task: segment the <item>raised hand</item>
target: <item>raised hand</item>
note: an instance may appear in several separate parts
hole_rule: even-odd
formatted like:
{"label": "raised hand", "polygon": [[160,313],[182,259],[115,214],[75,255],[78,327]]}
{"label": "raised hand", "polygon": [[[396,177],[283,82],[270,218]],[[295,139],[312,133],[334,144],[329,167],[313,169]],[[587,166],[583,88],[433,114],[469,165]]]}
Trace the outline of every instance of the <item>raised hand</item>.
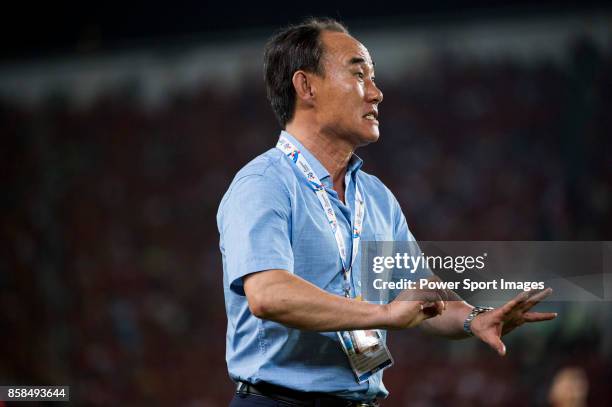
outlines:
{"label": "raised hand", "polygon": [[531,312],[530,309],[553,292],[551,288],[540,290],[524,291],[502,306],[493,310],[480,314],[473,319],[471,329],[474,335],[497,351],[500,356],[506,355],[506,345],[502,342],[501,337],[527,322],[537,322],[555,319],[558,313],[548,312]]}

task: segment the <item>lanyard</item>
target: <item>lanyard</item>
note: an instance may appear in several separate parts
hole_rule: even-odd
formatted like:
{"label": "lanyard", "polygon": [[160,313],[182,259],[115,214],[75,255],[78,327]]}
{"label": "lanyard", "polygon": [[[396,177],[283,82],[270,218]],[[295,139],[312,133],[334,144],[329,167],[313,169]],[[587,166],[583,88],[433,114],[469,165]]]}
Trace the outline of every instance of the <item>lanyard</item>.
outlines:
{"label": "lanyard", "polygon": [[338,222],[330,200],[326,191],[322,183],[310,166],[303,154],[287,139],[281,135],[276,146],[280,150],[287,155],[306,177],[310,186],[316,194],[325,213],[335,238],[343,266],[344,288],[343,286],[345,296],[350,298],[351,278],[352,267],[358,252],[358,251],[365,209],[365,205],[358,186],[356,182],[355,206],[355,218],[352,233],[352,256],[349,264],[347,262],[346,249],[340,228],[338,226]]}

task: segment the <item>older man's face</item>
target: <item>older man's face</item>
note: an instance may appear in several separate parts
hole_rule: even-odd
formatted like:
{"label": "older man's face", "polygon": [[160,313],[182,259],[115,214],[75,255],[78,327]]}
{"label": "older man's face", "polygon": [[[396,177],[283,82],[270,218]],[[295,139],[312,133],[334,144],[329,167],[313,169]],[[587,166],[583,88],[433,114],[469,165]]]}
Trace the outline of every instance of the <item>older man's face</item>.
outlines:
{"label": "older man's face", "polygon": [[379,136],[378,105],[383,99],[382,93],[376,86],[374,82],[374,66],[368,51],[362,44],[347,34],[325,31],[321,36],[324,52],[322,62],[324,69],[324,76],[316,78],[317,84],[316,109],[318,121],[324,132],[345,139],[358,146],[367,144],[376,141]]}

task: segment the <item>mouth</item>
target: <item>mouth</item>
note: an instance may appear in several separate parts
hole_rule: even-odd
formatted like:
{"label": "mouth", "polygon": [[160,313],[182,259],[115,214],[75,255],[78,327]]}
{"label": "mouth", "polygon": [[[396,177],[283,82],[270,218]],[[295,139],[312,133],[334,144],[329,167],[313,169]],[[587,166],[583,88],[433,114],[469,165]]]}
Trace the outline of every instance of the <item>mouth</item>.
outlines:
{"label": "mouth", "polygon": [[366,119],[366,120],[371,121],[376,124],[378,124],[378,113],[375,111],[371,111],[369,112],[362,117]]}

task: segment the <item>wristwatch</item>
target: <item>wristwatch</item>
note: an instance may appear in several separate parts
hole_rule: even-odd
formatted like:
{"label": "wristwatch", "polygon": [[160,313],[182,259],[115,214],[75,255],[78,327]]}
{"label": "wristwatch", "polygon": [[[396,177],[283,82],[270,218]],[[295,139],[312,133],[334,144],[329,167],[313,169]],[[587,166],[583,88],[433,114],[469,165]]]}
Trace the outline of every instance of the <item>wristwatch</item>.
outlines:
{"label": "wristwatch", "polygon": [[471,324],[473,320],[476,316],[480,314],[495,309],[492,307],[487,307],[475,306],[468,315],[465,320],[463,324],[463,328],[466,333],[471,336],[473,336],[474,335],[471,329]]}

